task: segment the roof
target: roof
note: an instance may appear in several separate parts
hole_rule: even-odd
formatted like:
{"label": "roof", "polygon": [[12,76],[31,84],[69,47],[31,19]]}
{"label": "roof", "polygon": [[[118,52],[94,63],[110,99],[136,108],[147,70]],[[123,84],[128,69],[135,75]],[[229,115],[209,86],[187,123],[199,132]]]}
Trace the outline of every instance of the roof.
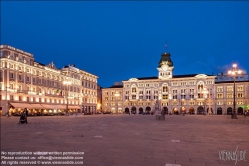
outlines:
{"label": "roof", "polygon": [[[198,74],[187,74],[185,75],[173,75],[172,79],[173,78],[180,78],[195,77],[196,75],[200,75]],[[139,77],[136,79],[141,80],[145,80],[158,79],[158,76],[153,76],[151,77]],[[216,76],[214,75],[210,75],[206,74],[204,75],[211,76]],[[127,81],[129,80],[124,80]]]}
{"label": "roof", "polygon": [[166,64],[171,67],[173,66],[173,63],[170,57],[170,53],[163,53],[161,56],[161,58],[158,64],[158,67],[160,67],[165,64]]}
{"label": "roof", "polygon": [[[234,81],[223,81],[219,82],[215,82],[215,84],[229,83],[234,83]],[[241,81],[236,81],[235,83],[248,82],[249,82],[249,80],[245,80]]]}
{"label": "roof", "polygon": [[123,88],[123,85],[113,85],[113,86],[105,88],[101,88],[103,89],[112,88]]}

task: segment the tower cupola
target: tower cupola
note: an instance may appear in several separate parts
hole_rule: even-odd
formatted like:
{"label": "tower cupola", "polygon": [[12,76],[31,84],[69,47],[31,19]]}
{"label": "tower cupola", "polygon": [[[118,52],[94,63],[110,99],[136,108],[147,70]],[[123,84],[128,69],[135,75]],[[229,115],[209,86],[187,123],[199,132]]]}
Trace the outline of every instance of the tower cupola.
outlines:
{"label": "tower cupola", "polygon": [[172,73],[174,68],[173,63],[170,57],[170,53],[163,53],[161,56],[161,58],[158,64],[158,69],[157,67],[158,73],[158,78],[161,79],[167,79],[172,78]]}

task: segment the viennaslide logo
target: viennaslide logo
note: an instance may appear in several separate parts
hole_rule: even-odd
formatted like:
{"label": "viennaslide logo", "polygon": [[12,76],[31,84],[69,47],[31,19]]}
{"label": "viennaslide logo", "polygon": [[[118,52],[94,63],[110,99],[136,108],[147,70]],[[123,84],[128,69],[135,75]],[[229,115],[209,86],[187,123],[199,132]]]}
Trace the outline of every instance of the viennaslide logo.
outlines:
{"label": "viennaslide logo", "polygon": [[235,165],[236,165],[238,161],[246,161],[246,150],[238,150],[238,145],[237,148],[233,151],[234,150],[227,151],[229,150],[225,150],[219,151],[219,156],[220,160],[225,161],[235,161]]}

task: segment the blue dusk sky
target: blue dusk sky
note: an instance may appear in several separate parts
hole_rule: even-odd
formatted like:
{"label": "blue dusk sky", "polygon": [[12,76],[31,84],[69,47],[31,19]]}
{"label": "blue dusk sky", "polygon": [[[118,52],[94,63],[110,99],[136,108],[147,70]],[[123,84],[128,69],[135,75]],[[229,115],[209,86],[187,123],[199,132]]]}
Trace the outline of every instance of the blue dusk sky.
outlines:
{"label": "blue dusk sky", "polygon": [[[102,87],[108,87],[117,82],[131,78],[141,77],[158,76],[157,67],[162,53],[166,51],[171,53],[171,58],[174,64],[174,75],[189,74],[217,74],[220,72],[226,72],[231,66],[233,62],[237,62],[240,68],[249,72],[249,2],[241,1],[242,2],[225,1],[217,2],[211,1],[203,2],[191,1],[187,2],[179,1],[175,2],[169,1],[160,1],[156,2],[148,1],[142,1],[138,2],[130,1],[103,1],[99,2],[79,1],[75,1],[71,2],[67,1],[32,1],[12,2],[1,1],[1,44],[7,44],[30,53],[34,54],[35,61],[45,64],[47,64],[53,61],[57,68],[61,68],[65,65],[72,64],[81,69],[91,73],[99,77],[98,82]],[[166,39],[168,44],[168,50],[165,49]]]}

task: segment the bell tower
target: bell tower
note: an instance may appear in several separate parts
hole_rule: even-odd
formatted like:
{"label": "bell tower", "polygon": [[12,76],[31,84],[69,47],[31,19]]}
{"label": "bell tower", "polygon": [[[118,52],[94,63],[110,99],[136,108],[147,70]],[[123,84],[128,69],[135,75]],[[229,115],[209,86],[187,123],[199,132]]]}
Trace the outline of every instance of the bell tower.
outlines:
{"label": "bell tower", "polygon": [[161,79],[165,80],[166,79],[172,78],[172,74],[174,73],[172,73],[174,68],[172,60],[170,58],[170,53],[163,53],[161,56],[161,58],[158,64],[158,69],[157,67],[158,73],[158,78]]}

